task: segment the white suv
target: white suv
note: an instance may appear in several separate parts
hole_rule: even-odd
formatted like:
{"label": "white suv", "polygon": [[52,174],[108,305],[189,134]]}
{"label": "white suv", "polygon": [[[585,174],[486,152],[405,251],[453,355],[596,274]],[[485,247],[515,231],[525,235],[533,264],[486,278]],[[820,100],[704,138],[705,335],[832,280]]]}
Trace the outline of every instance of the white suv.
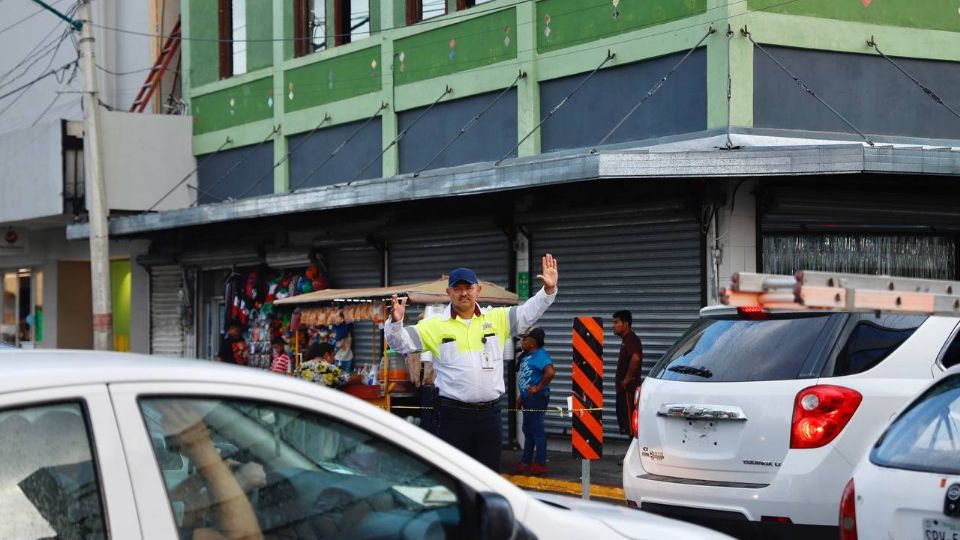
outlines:
{"label": "white suv", "polygon": [[641,509],[704,524],[738,536],[835,537],[840,496],[853,468],[891,416],[946,366],[960,360],[944,356],[958,335],[958,318],[895,314],[772,311],[755,308],[712,307],[701,310],[701,317],[655,365],[639,391],[635,434],[624,462],[623,481],[628,504]]}

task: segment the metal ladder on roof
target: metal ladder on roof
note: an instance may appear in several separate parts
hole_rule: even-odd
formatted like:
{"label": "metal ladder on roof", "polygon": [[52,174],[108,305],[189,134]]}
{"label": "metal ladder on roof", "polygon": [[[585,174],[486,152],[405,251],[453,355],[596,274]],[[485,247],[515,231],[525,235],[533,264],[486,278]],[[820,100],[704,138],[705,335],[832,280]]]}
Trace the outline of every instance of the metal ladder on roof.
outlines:
{"label": "metal ladder on roof", "polygon": [[130,107],[129,112],[143,112],[152,97],[160,85],[162,78],[179,49],[181,41],[181,24],[179,16],[176,23],[165,41],[155,64],[151,67],[144,84],[141,88]]}
{"label": "metal ladder on roof", "polygon": [[893,277],[889,276],[806,271],[800,271],[795,276],[741,272],[732,275],[730,288],[721,290],[721,302],[730,306],[769,309],[797,309],[847,311],[881,311],[953,316],[960,316],[960,282],[940,280]]}

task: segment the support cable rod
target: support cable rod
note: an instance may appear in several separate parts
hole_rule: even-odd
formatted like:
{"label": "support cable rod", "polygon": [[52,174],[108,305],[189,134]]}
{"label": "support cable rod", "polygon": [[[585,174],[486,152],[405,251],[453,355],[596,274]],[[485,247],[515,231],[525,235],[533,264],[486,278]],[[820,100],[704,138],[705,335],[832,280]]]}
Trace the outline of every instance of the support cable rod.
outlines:
{"label": "support cable rod", "polygon": [[561,108],[605,65],[611,60],[615,58],[615,54],[608,49],[606,56],[602,62],[595,68],[568,94],[532,129],[516,144],[498,160],[493,165],[498,166],[514,152],[548,120]]}
{"label": "support cable rod", "polygon": [[307,181],[327,163],[355,137],[366,128],[367,125],[380,115],[380,113],[388,107],[388,103],[382,102],[375,113],[366,119],[366,121],[355,130],[345,139],[328,155],[326,159],[315,167],[294,186],[290,191],[291,194],[302,188]]}
{"label": "support cable rod", "polygon": [[280,131],[280,126],[276,126],[271,130],[270,134],[247,152],[222,175],[205,190],[198,189],[197,199],[190,206],[198,205],[201,197],[205,195],[210,195],[213,189],[225,179],[229,177],[234,170],[242,164],[261,146],[274,138]]}
{"label": "support cable rod", "polygon": [[462,127],[459,132],[440,149],[427,163],[414,173],[413,177],[418,177],[424,170],[428,168],[451,146],[463,135],[468,131],[503,97],[516,86],[519,80],[526,77],[526,73],[521,70],[511,84],[497,95],[489,104]]}
{"label": "support cable rod", "polygon": [[233,142],[230,137],[226,137],[224,142],[216,151],[209,154],[204,157],[193,170],[186,175],[165,194],[152,205],[148,208],[146,212],[151,212],[164,200],[198,171],[205,163],[228,145]]}
{"label": "support cable rod", "polygon": [[266,178],[273,175],[274,171],[285,162],[308,141],[310,137],[314,134],[326,123],[332,119],[329,113],[325,113],[323,119],[295,145],[292,149],[288,150],[282,158],[275,163],[273,167],[262,175],[250,186],[236,198],[243,199]]}
{"label": "support cable rod", "polygon": [[700,47],[707,37],[716,32],[715,28],[711,25],[704,36],[691,48],[669,72],[657,81],[648,91],[620,120],[594,147],[591,151],[592,155],[597,153],[597,147],[602,146],[627,120],[631,116],[641,107],[646,100],[655,95],[668,79],[692,54],[696,49]]}
{"label": "support cable rod", "polygon": [[876,145],[865,134],[825,101],[821,98],[800,79],[755,41],[749,31],[745,27],[741,29],[741,34],[749,39],[751,43],[797,83],[802,89],[816,99],[839,119],[863,138],[866,143],[871,147]]}
{"label": "support cable rod", "polygon": [[941,105],[953,114],[955,117],[960,118],[960,113],[943,101],[943,99],[933,91],[924,85],[917,79],[900,66],[900,65],[881,51],[872,35],[866,44],[877,51],[877,53],[889,62],[905,76],[909,79],[927,95],[937,103]]}
{"label": "support cable rod", "polygon": [[375,158],[370,161],[349,181],[352,182],[356,180],[372,165],[403,138],[409,130],[413,127],[424,117],[445,97],[453,91],[450,86],[445,85],[444,90],[436,100],[416,117],[412,123],[398,133],[398,134]]}

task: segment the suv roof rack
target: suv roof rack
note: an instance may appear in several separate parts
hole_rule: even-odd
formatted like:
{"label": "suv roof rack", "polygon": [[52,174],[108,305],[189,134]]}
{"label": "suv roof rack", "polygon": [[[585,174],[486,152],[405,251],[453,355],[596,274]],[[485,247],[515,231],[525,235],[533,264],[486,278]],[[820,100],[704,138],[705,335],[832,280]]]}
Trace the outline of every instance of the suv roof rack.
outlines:
{"label": "suv roof rack", "polygon": [[734,307],[757,306],[768,309],[785,309],[876,312],[882,311],[954,316],[960,316],[960,282],[940,280],[893,277],[889,276],[807,271],[799,271],[795,276],[758,273],[739,272],[732,275],[730,289],[721,289],[721,302]]}

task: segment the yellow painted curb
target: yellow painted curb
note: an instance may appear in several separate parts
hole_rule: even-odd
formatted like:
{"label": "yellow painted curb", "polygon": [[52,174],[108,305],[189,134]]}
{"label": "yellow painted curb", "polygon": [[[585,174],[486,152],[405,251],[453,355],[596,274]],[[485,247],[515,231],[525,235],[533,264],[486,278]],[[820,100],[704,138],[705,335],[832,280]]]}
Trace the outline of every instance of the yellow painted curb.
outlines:
{"label": "yellow painted curb", "polygon": [[[580,482],[575,482],[541,477],[518,475],[502,474],[503,477],[518,486],[527,489],[580,496],[582,492]],[[621,501],[625,501],[624,489],[618,487],[601,485],[590,485],[590,496],[593,497]]]}

